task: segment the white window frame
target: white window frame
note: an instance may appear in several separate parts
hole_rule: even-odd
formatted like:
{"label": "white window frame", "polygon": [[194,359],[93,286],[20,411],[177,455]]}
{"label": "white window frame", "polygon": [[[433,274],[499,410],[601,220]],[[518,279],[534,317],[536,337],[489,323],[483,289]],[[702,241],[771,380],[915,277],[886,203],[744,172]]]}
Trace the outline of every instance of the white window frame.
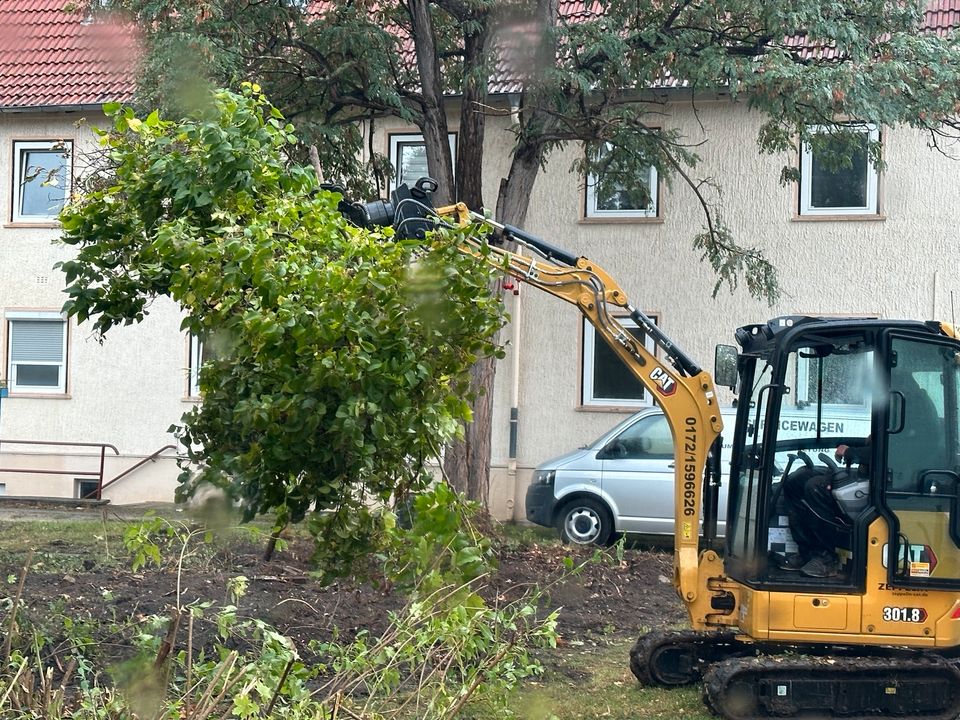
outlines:
{"label": "white window frame", "polygon": [[99,488],[99,480],[88,477],[83,478],[74,478],[74,495],[75,499],[97,499],[97,494],[95,491],[86,495],[81,492],[83,484],[93,484],[95,488]]}
{"label": "white window frame", "polygon": [[[401,134],[389,134],[389,159],[391,164],[394,169],[394,175],[390,178],[389,189],[391,193],[396,190],[399,173],[399,153],[400,145],[420,144],[425,146],[425,142],[422,134],[416,133],[405,133]],[[448,134],[448,140],[450,147],[451,155],[455,163],[457,134],[452,132]]]}
{"label": "white window frame", "polygon": [[60,151],[60,146],[63,146],[62,152],[66,156],[63,173],[62,184],[64,191],[64,204],[69,203],[72,192],[72,174],[73,140],[60,140],[37,141],[13,140],[12,208],[11,218],[13,223],[48,223],[57,221],[59,212],[49,215],[25,215],[21,214],[23,176],[26,169],[22,165],[22,157],[25,151],[35,150],[48,151]]}
{"label": "white window frame", "polygon": [[201,393],[199,383],[199,374],[203,359],[203,341],[191,332],[188,336],[188,393],[190,398],[197,398],[201,397]]}
{"label": "white window frame", "polygon": [[597,197],[596,190],[600,177],[593,173],[588,174],[586,185],[586,195],[585,218],[654,218],[659,217],[659,181],[657,169],[651,164],[648,168],[649,175],[650,205],[646,208],[615,210],[605,210],[597,207]]}
{"label": "white window frame", "polygon": [[[585,407],[635,407],[639,408],[651,406],[653,401],[650,391],[642,385],[642,394],[640,398],[598,398],[593,396],[594,360],[595,350],[597,341],[603,343],[604,339],[598,338],[596,330],[585,317],[583,322],[583,344],[581,360],[581,404]],[[639,329],[639,325],[630,318],[625,316],[616,316],[617,321],[628,330]],[[644,346],[651,354],[655,354],[655,343],[648,333],[645,338]],[[658,324],[658,316],[648,314],[654,324]],[[625,367],[624,372],[630,372]]]}
{"label": "white window frame", "polygon": [[[5,313],[7,337],[6,347],[7,353],[7,362],[6,367],[8,382],[8,390],[10,394],[42,394],[61,395],[66,393],[66,385],[68,350],[68,323],[65,317],[59,312],[46,312],[42,311],[32,312],[13,311]],[[20,385],[17,381],[17,375],[14,371],[13,350],[13,332],[12,325],[18,321],[38,321],[56,323],[61,323],[63,335],[61,360],[57,362],[51,361],[33,361],[27,364],[46,366],[56,366],[60,368],[59,377],[59,382],[57,386],[44,386]]]}
{"label": "white window frame", "polygon": [[[868,154],[867,163],[866,204],[862,206],[825,208],[812,205],[812,187],[813,183],[812,172],[813,153],[809,143],[803,143],[801,150],[800,185],[800,202],[799,215],[804,216],[865,215],[879,215],[879,174]],[[872,124],[849,125],[854,130],[866,134],[869,142],[879,141],[880,135],[878,127]],[[813,133],[827,132],[828,128],[823,125],[810,128]]]}

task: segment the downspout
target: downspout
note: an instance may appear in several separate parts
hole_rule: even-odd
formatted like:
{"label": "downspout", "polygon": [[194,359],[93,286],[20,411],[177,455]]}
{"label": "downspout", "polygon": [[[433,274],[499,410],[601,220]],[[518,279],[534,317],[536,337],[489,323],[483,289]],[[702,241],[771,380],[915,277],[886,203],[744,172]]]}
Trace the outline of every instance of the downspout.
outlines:
{"label": "downspout", "polygon": [[[517,470],[519,419],[520,373],[522,310],[522,305],[519,279],[514,281],[512,322],[512,350],[508,464],[508,476],[513,478],[514,485],[513,500],[511,511],[515,513],[518,500],[521,492]],[[511,125],[519,125],[520,101],[520,94],[509,94]]]}
{"label": "downspout", "polygon": [[513,289],[514,297],[513,310],[511,319],[512,327],[511,387],[510,402],[508,472],[510,476],[515,476],[516,472],[518,448],[520,371],[521,329],[522,316],[521,311],[522,306],[519,283]]}

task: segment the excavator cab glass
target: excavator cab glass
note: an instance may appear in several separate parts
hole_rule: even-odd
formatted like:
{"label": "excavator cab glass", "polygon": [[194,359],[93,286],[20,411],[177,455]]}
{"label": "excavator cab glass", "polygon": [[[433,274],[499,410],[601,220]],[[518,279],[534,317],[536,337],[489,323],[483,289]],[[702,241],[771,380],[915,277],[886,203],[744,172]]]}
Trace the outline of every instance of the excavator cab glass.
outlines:
{"label": "excavator cab glass", "polygon": [[745,354],[741,388],[751,393],[742,399],[736,442],[744,450],[737,455],[737,474],[731,478],[732,518],[728,551],[734,576],[752,584],[847,584],[863,581],[864,570],[856,530],[870,518],[870,433],[877,382],[877,366],[873,335],[842,325],[827,331],[786,330],[764,345],[755,345],[761,352]]}
{"label": "excavator cab glass", "polygon": [[882,512],[891,526],[885,555],[890,582],[899,586],[930,587],[960,587],[960,514],[957,506],[960,483],[960,349],[953,341],[896,334],[891,334],[887,341],[889,380],[884,456],[886,472],[882,489]]}
{"label": "excavator cab glass", "polygon": [[730,476],[726,567],[732,577],[751,586],[864,587],[869,526],[879,517],[886,519],[885,564],[890,582],[899,586],[955,587],[960,584],[960,521],[957,510],[960,461],[960,344],[921,323],[793,318],[754,327],[741,336],[740,397]]}

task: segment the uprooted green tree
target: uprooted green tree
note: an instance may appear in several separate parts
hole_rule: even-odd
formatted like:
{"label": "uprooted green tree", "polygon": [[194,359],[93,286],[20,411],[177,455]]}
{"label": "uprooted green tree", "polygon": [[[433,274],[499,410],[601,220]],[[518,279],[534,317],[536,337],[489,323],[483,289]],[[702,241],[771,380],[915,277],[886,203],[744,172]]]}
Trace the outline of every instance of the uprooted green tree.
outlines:
{"label": "uprooted green tree", "polygon": [[338,196],[319,191],[314,171],[291,162],[287,154],[295,142],[294,130],[251,84],[238,93],[217,90],[192,118],[173,123],[154,113],[139,119],[130,108],[106,106],[113,128],[100,132],[101,152],[80,197],[62,213],[63,241],[77,248],[76,258],[62,263],[69,298],[64,310],[105,336],[113,326],[143,320],[153,299],[166,295],[184,307],[184,326],[212,350],[199,378],[205,402],[185,415],[178,432],[200,474],[184,472],[182,491],[198,480],[211,481],[239,501],[247,518],[272,511],[281,523],[301,520],[310,509],[327,511],[312,526],[347,560],[367,548],[377,522],[369,501],[384,502],[428,485],[427,465],[469,416],[468,370],[475,361],[500,352],[491,339],[503,322],[501,302],[488,291],[485,265],[457,251],[457,231],[434,235],[427,243],[398,240],[389,229],[373,233],[349,225],[337,210]]}

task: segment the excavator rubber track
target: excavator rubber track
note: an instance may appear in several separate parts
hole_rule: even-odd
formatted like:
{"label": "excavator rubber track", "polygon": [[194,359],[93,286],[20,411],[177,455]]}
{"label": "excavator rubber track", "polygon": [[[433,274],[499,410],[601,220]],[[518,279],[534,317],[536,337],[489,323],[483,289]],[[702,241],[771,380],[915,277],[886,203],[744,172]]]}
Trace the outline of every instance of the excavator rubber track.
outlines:
{"label": "excavator rubber track", "polygon": [[841,718],[845,720],[865,720],[883,717],[908,718],[919,720],[953,720],[960,715],[960,669],[954,662],[936,656],[914,659],[883,659],[864,657],[763,656],[732,658],[718,662],[704,672],[704,701],[711,710],[729,720],[758,720],[768,718]]}
{"label": "excavator rubber track", "polygon": [[756,653],[755,646],[738,641],[733,632],[711,632],[662,630],[650,632],[640,637],[630,651],[630,666],[635,677],[644,685],[673,687],[695,683],[700,680],[705,669],[711,664],[732,657]]}

